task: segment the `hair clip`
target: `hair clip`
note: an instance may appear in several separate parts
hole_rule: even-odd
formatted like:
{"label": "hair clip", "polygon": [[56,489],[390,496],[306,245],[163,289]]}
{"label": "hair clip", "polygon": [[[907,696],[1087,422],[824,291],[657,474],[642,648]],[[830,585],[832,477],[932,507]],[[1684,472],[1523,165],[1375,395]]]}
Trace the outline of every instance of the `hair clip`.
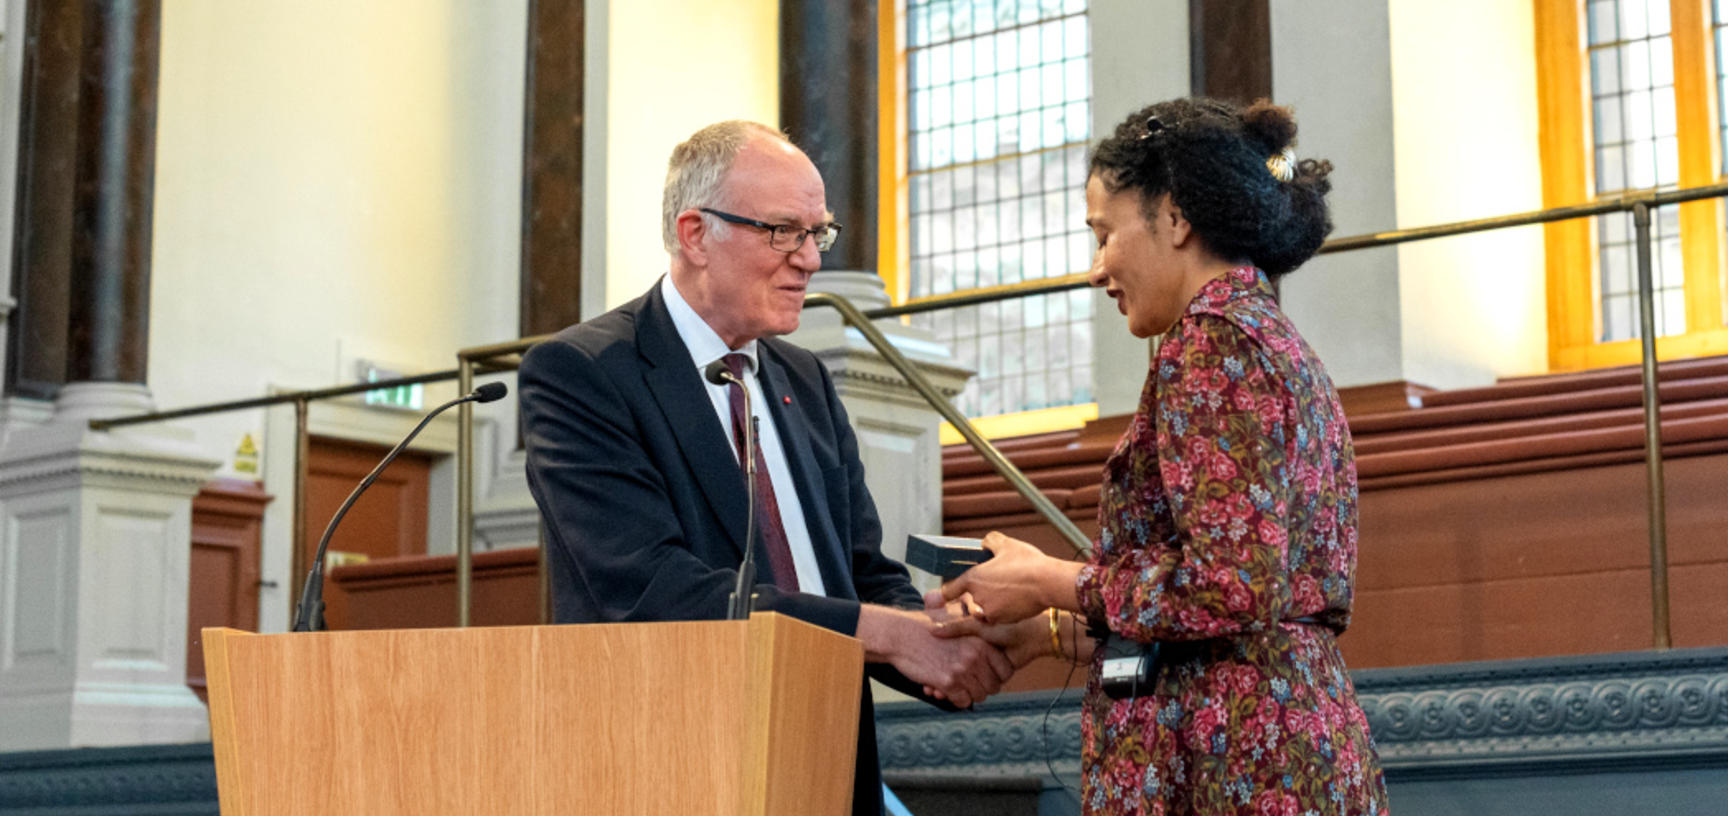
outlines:
{"label": "hair clip", "polygon": [[1266,161],[1266,165],[1273,176],[1280,182],[1288,182],[1293,179],[1296,162],[1295,154],[1292,147],[1286,147],[1279,153],[1270,157]]}
{"label": "hair clip", "polygon": [[1144,125],[1145,131],[1138,139],[1143,140],[1150,138],[1154,135],[1163,131],[1164,125],[1157,115],[1151,115],[1146,120]]}

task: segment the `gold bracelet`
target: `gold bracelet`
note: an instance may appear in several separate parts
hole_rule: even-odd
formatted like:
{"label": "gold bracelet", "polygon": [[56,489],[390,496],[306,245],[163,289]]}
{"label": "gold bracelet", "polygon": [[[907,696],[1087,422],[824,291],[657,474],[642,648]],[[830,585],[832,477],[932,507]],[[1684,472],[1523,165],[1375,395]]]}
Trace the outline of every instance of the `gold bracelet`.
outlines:
{"label": "gold bracelet", "polygon": [[1052,647],[1052,656],[1058,659],[1063,659],[1064,655],[1061,648],[1059,630],[1059,617],[1056,609],[1052,607],[1048,610],[1049,614],[1051,643]]}

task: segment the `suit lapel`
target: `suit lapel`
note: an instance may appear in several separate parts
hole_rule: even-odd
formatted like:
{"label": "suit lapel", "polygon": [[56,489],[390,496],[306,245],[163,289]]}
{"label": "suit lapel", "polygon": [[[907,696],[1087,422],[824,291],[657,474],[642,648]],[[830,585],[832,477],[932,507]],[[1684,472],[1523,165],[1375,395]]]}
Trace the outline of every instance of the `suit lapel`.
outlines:
{"label": "suit lapel", "polygon": [[856,599],[850,568],[840,537],[834,527],[821,472],[811,451],[808,434],[801,431],[815,427],[804,413],[802,400],[794,400],[788,405],[785,398],[793,393],[785,368],[776,352],[765,342],[758,345],[759,378],[766,393],[760,397],[767,405],[787,455],[789,469],[803,509],[813,550],[821,571],[826,592],[830,597]]}
{"label": "suit lapel", "polygon": [[744,551],[743,542],[748,500],[744,479],[715,413],[706,388],[674,326],[658,285],[653,287],[638,317],[637,348],[649,366],[645,374],[646,383],[665,417],[690,470],[740,558]]}

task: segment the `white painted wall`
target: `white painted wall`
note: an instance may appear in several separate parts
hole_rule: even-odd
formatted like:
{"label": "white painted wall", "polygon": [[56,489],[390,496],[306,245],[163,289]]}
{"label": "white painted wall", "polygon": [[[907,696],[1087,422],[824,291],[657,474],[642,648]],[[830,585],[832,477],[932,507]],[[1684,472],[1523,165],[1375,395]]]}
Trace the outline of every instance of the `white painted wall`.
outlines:
{"label": "white painted wall", "polygon": [[[1391,0],[1390,14],[1398,227],[1407,228],[1540,209],[1542,205],[1532,5],[1494,0],[1455,0],[1444,5],[1425,0]],[[1437,388],[1488,384],[1497,377],[1546,371],[1545,260],[1542,227],[1532,226],[1399,246],[1398,257],[1404,378]]]}
{"label": "white painted wall", "polygon": [[[1190,87],[1188,8],[1187,0],[1093,0],[1090,7],[1093,65],[1093,143],[1108,135],[1128,114],[1151,103],[1188,95]],[[1099,289],[1093,293],[1093,354],[1094,392],[1102,417],[1135,411],[1147,376],[1151,344],[1131,336],[1114,302]]]}
{"label": "white painted wall", "polygon": [[[1328,158],[1335,164],[1330,202],[1336,237],[1382,231],[1397,224],[1393,130],[1394,112],[1387,0],[1279,0],[1270,4],[1274,101],[1294,108],[1299,126],[1297,156]],[[1282,284],[1283,307],[1324,362],[1335,383],[1340,387],[1403,379],[1401,291],[1396,250],[1387,248],[1316,257],[1288,277]]]}
{"label": "white painted wall", "polygon": [[584,195],[584,242],[585,280],[594,274],[593,260],[603,263],[603,291],[584,286],[584,313],[595,314],[639,296],[668,269],[660,228],[661,196],[667,161],[674,147],[704,125],[727,119],[747,119],[778,126],[778,3],[774,0],[737,0],[720,4],[704,0],[592,0],[587,4],[589,36]]}

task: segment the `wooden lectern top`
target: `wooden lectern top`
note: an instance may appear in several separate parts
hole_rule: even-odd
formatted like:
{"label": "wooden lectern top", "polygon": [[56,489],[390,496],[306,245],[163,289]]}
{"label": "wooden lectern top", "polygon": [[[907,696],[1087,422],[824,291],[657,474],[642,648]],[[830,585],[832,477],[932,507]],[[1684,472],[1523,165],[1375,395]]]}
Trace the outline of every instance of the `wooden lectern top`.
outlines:
{"label": "wooden lectern top", "polygon": [[775,613],[757,613],[748,622],[728,621],[360,631],[255,635],[228,629],[203,629],[221,810],[226,816],[322,813],[391,814],[845,814],[850,808],[864,655],[861,642]]}

